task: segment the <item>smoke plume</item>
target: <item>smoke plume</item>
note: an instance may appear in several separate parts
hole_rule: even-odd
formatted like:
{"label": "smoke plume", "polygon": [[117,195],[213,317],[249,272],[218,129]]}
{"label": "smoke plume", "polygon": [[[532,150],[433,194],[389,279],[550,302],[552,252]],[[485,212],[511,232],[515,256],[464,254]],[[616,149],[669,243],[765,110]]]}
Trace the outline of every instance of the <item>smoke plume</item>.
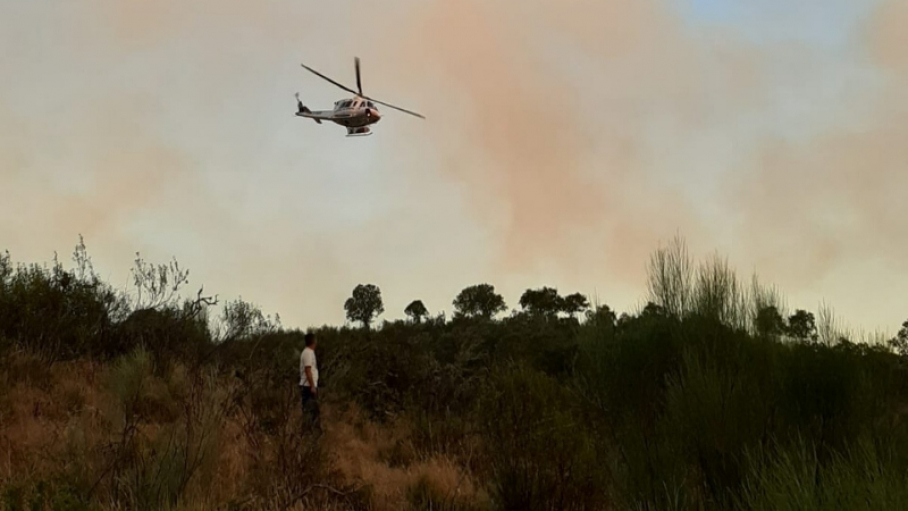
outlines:
{"label": "smoke plume", "polygon": [[[83,232],[114,260],[146,247],[192,258],[210,287],[257,298],[301,323],[335,319],[344,296],[360,281],[375,281],[403,303],[416,295],[435,304],[447,304],[461,286],[488,279],[519,289],[546,284],[621,289],[626,302],[641,294],[646,257],[662,240],[681,232],[695,251],[714,248],[788,289],[825,282],[846,266],[857,272],[870,256],[901,275],[908,269],[907,203],[908,121],[908,4],[895,0],[881,3],[865,26],[834,52],[802,40],[758,42],[720,24],[692,24],[681,3],[662,0],[608,1],[487,0],[371,2],[251,2],[236,0],[102,0],[49,7],[38,3],[9,4],[0,11],[0,46],[17,50],[0,54],[0,75],[13,78],[0,89],[0,236],[14,247],[62,247]],[[428,114],[425,123],[386,110],[373,138],[350,145],[335,128],[304,125],[292,118],[292,93],[299,89],[315,107],[341,96],[297,67],[300,59],[344,82],[352,82],[352,55],[363,56],[366,93]]]}

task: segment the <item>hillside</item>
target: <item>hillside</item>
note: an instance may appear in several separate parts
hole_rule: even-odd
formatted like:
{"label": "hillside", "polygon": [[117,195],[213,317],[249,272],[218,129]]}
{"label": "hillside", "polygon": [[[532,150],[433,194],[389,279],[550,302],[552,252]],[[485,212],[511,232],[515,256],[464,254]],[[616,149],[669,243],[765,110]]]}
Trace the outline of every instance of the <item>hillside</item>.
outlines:
{"label": "hillside", "polygon": [[678,241],[650,258],[649,304],[639,310],[618,315],[606,305],[544,287],[527,291],[512,314],[490,284],[473,285],[454,298],[455,316],[431,316],[417,299],[407,309],[408,321],[380,322],[381,292],[376,286],[359,286],[343,306],[357,326],[315,328],[322,381],[323,436],[301,427],[298,364],[304,332],[284,327],[249,303],[185,293],[186,273],[178,264],[152,265],[137,258],[132,288],[118,291],[99,278],[82,243],[75,249],[72,266],[16,265],[8,255],[0,257],[0,509],[156,509],[731,510],[900,510],[908,508],[908,364],[908,321],[896,338],[884,343],[852,342],[823,311],[785,310],[777,293],[756,283],[746,285],[718,258],[696,266]]}

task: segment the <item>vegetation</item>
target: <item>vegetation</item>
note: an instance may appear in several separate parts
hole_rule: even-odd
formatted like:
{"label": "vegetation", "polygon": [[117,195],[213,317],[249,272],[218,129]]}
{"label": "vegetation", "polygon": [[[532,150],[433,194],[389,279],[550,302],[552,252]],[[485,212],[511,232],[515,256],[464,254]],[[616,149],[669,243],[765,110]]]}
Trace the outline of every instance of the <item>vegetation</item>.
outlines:
{"label": "vegetation", "polygon": [[348,319],[355,322],[360,322],[367,330],[376,318],[384,312],[383,302],[381,297],[381,293],[378,287],[372,284],[359,285],[354,289],[351,297],[345,302],[344,306]]}
{"label": "vegetation", "polygon": [[325,434],[319,437],[301,429],[297,363],[304,337],[242,299],[223,304],[200,291],[184,299],[189,274],[175,263],[153,266],[137,257],[132,289],[119,291],[99,279],[80,240],[71,266],[15,265],[7,253],[0,260],[0,509],[216,509],[671,510],[901,510],[908,506],[908,424],[903,416],[908,398],[908,321],[889,342],[855,342],[837,329],[828,311],[786,310],[776,292],[757,283],[743,284],[721,258],[694,265],[680,240],[656,252],[649,263],[649,302],[639,310],[618,315],[604,303],[591,308],[586,297],[545,287],[525,292],[520,300],[521,311],[496,321],[507,305],[488,283],[466,288],[454,299],[455,318],[432,317],[418,299],[405,309],[410,321],[374,322],[384,310],[377,285],[358,286],[344,306],[349,319],[363,326],[317,328]]}
{"label": "vegetation", "polygon": [[409,317],[416,323],[422,323],[425,318],[430,314],[427,309],[421,300],[415,300],[408,305],[404,310],[405,314]]}
{"label": "vegetation", "polygon": [[468,287],[461,291],[455,299],[453,303],[455,310],[455,317],[482,318],[489,320],[507,309],[506,303],[501,295],[496,293],[494,286],[487,284],[481,284]]}

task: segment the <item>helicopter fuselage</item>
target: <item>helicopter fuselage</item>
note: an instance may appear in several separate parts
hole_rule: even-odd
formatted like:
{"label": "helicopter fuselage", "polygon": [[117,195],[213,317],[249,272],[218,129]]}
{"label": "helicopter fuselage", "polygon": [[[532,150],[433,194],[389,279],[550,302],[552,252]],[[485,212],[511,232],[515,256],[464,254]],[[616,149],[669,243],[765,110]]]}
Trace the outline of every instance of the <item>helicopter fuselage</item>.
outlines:
{"label": "helicopter fuselage", "polygon": [[368,126],[376,123],[380,120],[381,116],[375,105],[368,101],[357,98],[348,100],[342,100],[335,103],[335,107],[333,111],[332,121],[342,126],[352,128],[356,128]]}
{"label": "helicopter fuselage", "polygon": [[361,135],[369,135],[372,131],[367,127],[374,124],[381,120],[381,115],[373,102],[359,97],[347,100],[341,100],[336,102],[333,110],[317,111],[311,111],[300,103],[299,110],[296,115],[302,117],[310,118],[319,123],[323,121],[329,121],[347,128],[348,136]]}

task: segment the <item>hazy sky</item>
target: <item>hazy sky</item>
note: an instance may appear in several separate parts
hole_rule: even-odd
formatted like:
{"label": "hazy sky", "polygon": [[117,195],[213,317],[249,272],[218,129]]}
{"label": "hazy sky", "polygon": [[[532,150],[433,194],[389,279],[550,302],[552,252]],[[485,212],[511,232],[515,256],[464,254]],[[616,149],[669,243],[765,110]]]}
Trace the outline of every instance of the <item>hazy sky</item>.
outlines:
{"label": "hazy sky", "polygon": [[[431,311],[450,310],[452,298],[467,284],[494,283],[513,307],[523,289],[545,285],[587,293],[624,311],[644,298],[646,259],[659,243],[681,233],[695,255],[722,254],[746,277],[755,272],[784,291],[790,306],[815,309],[823,299],[853,326],[894,331],[908,316],[908,92],[908,1],[580,0],[385,0],[315,2],[306,0],[0,0],[0,244],[18,261],[47,261],[55,249],[65,256],[82,233],[99,271],[125,287],[135,252],[160,263],[174,256],[191,271],[191,282],[227,298],[242,296],[295,327],[343,322],[343,301],[357,283],[376,283],[383,291],[388,317],[400,317],[407,302],[421,297]],[[362,58],[365,93],[425,113],[425,121],[387,110],[370,138],[344,138],[344,128],[294,118],[296,91],[313,108],[327,108],[345,94],[300,68],[300,61],[352,86],[354,54]]]}

